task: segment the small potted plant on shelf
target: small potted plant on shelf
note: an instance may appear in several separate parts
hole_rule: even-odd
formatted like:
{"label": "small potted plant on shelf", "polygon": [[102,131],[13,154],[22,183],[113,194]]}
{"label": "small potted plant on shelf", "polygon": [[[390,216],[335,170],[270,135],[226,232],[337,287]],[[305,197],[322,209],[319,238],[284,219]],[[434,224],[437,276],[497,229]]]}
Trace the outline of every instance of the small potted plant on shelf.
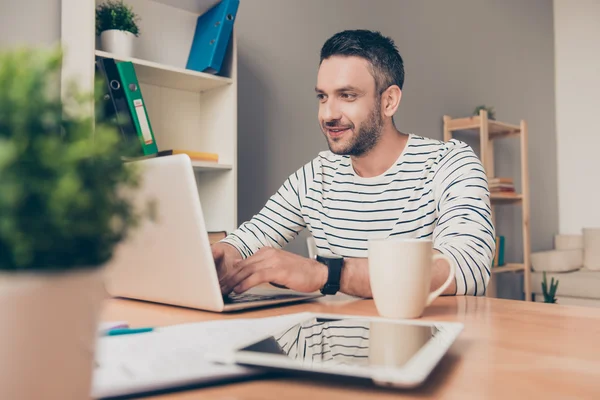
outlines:
{"label": "small potted plant on shelf", "polygon": [[487,111],[488,117],[488,119],[493,120],[495,120],[495,112],[493,107],[489,107],[484,105],[479,105],[481,106],[477,106],[473,112],[474,117],[475,116],[479,116],[480,115],[480,111],[483,110]]}
{"label": "small potted plant on shelf", "polygon": [[133,52],[133,45],[134,37],[139,37],[139,16],[133,11],[132,7],[124,3],[123,0],[108,0],[96,6],[96,33],[100,38],[102,50],[118,55],[127,57],[131,57]]}
{"label": "small potted plant on shelf", "polygon": [[62,50],[20,49],[0,50],[0,399],[89,399],[97,325],[102,302],[106,295],[102,275],[113,254],[113,249],[131,233],[134,227],[149,215],[150,208],[136,206],[131,197],[140,183],[140,169],[121,161],[121,145],[117,129],[88,112],[93,98],[78,91],[75,84],[65,85],[62,98],[59,90]]}

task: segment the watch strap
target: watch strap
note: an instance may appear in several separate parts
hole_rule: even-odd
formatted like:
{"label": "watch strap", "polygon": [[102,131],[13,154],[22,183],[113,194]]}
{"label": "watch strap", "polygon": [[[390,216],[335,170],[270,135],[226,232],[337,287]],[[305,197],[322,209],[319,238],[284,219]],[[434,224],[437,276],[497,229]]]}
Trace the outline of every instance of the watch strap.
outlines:
{"label": "watch strap", "polygon": [[333,295],[337,293],[340,289],[341,271],[342,273],[343,263],[344,261],[342,257],[325,257],[317,255],[317,261],[327,266],[328,270],[328,277],[326,282],[322,289],[321,288],[321,293],[327,295]]}

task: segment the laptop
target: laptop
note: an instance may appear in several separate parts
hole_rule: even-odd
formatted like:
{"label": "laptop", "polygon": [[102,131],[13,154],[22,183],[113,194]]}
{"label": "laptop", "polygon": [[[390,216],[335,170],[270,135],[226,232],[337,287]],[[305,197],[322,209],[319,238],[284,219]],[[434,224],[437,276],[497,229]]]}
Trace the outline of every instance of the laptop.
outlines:
{"label": "laptop", "polygon": [[150,199],[156,202],[156,220],[145,220],[131,232],[128,238],[117,246],[108,268],[106,287],[110,296],[141,300],[217,312],[233,311],[308,300],[321,297],[321,293],[302,293],[284,289],[266,287],[254,288],[242,294],[222,295],[209,241],[195,176],[189,155],[179,154],[130,162],[127,166],[138,166],[142,168],[141,186],[132,194],[135,207],[141,210]]}

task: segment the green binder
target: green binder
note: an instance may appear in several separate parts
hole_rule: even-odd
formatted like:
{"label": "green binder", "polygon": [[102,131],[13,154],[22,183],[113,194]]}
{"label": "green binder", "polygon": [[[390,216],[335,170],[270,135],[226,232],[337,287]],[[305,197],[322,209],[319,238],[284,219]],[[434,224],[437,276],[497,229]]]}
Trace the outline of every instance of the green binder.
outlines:
{"label": "green binder", "polygon": [[142,149],[144,155],[151,155],[156,154],[158,150],[146,108],[143,99],[142,93],[137,78],[134,66],[132,62],[118,62],[117,66],[127,101],[141,145]]}

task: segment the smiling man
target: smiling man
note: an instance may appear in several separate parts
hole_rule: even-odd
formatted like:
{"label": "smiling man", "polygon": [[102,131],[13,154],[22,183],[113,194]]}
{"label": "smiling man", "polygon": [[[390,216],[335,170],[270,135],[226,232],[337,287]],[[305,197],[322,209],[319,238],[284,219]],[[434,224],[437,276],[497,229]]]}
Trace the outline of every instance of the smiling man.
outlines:
{"label": "smiling man", "polygon": [[[213,252],[223,293],[241,293],[257,285],[268,282],[303,292],[321,291],[328,295],[338,291],[357,296],[371,297],[367,256],[367,240],[374,238],[425,238],[433,240],[435,250],[447,255],[456,262],[456,278],[444,294],[475,295],[485,294],[495,247],[487,180],[481,163],[470,147],[456,140],[444,142],[401,132],[396,128],[393,117],[400,104],[404,79],[403,61],[392,40],[372,31],[355,30],[341,32],[330,38],[322,47],[316,89],[319,107],[318,120],[330,148],[290,176],[259,213],[222,241],[213,245]],[[319,255],[315,261],[281,249],[306,227],[314,238]],[[447,279],[450,269],[446,261],[440,260],[433,267],[431,289],[439,287]]]}

